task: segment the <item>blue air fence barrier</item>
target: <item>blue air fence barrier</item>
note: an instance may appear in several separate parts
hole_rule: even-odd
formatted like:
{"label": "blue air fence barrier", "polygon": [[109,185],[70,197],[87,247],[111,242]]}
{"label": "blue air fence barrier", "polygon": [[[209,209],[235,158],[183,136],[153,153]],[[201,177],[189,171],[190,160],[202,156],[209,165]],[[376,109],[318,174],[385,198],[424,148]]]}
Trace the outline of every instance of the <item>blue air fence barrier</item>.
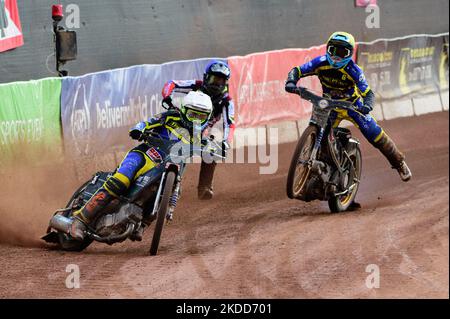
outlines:
{"label": "blue air fence barrier", "polygon": [[61,112],[64,142],[66,154],[73,156],[92,156],[98,153],[106,152],[110,147],[130,145],[127,132],[130,126],[151,116],[158,112],[158,100],[157,89],[161,84],[160,71],[161,65],[144,65],[90,74],[79,77],[69,77],[63,78],[61,98]]}
{"label": "blue air fence barrier", "polygon": [[143,121],[163,111],[161,107],[161,91],[165,82],[172,79],[184,80],[195,79],[202,79],[204,68],[212,59],[193,60],[168,63],[160,65],[143,65],[89,74],[84,76],[63,78],[61,100],[61,111],[64,142],[66,154],[77,157],[90,157],[113,151],[127,151],[133,144],[128,134],[128,130],[138,122]]}

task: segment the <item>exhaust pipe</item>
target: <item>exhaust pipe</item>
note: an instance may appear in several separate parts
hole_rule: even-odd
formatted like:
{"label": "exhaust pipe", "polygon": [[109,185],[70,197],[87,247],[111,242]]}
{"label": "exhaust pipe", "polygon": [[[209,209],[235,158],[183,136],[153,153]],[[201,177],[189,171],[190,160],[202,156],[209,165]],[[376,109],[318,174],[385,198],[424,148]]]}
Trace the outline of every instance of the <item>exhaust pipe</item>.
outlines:
{"label": "exhaust pipe", "polygon": [[49,224],[51,228],[53,228],[58,231],[68,234],[70,233],[71,223],[72,225],[72,219],[63,216],[59,214],[55,214],[51,219]]}

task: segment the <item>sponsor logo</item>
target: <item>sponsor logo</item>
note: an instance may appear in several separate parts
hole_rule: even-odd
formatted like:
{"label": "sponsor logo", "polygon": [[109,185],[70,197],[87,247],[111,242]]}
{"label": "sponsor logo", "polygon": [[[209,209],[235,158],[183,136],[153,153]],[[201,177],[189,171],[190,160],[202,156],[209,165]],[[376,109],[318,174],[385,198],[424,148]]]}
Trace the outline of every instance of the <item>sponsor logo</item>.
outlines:
{"label": "sponsor logo", "polygon": [[141,96],[129,98],[128,104],[123,103],[123,105],[112,105],[111,100],[104,100],[102,103],[98,102],[95,103],[96,107],[96,130],[113,129],[123,127],[129,127],[135,123],[149,118],[150,114],[152,113],[149,106],[154,100],[155,104],[155,109],[159,101],[157,95],[152,95],[150,99],[150,104],[149,104],[147,95],[144,95],[141,100]]}
{"label": "sponsor logo", "polygon": [[362,73],[361,73],[358,80],[360,82],[366,82],[366,79],[364,74]]}
{"label": "sponsor logo", "polygon": [[324,108],[328,107],[329,104],[327,100],[323,99],[321,100],[320,100],[318,104],[320,105],[318,106],[322,109],[326,109]]}
{"label": "sponsor logo", "polygon": [[155,162],[160,162],[162,161],[162,157],[160,153],[153,147],[148,150],[147,151],[146,153],[149,157],[151,159]]}
{"label": "sponsor logo", "polygon": [[4,145],[13,144],[20,142],[32,143],[41,141],[43,137],[44,127],[44,118],[33,118],[35,119],[20,120],[4,121],[0,121],[0,145]]}
{"label": "sponsor logo", "polygon": [[363,54],[368,56],[367,62],[370,63],[381,63],[385,62],[392,61],[393,57],[393,52],[391,51],[386,51],[388,52],[369,53],[365,53]]}
{"label": "sponsor logo", "polygon": [[[70,124],[71,128],[71,133],[75,148],[78,154],[88,154],[90,143],[91,121],[91,116],[87,100],[86,99],[86,88],[85,84],[79,84],[76,90],[75,94],[71,108]],[[78,99],[81,99],[81,103],[77,103]]]}
{"label": "sponsor logo", "polygon": [[415,59],[416,58],[420,58],[424,57],[433,56],[435,51],[435,47],[434,46],[432,47],[428,47],[412,49],[410,51],[411,58]]}

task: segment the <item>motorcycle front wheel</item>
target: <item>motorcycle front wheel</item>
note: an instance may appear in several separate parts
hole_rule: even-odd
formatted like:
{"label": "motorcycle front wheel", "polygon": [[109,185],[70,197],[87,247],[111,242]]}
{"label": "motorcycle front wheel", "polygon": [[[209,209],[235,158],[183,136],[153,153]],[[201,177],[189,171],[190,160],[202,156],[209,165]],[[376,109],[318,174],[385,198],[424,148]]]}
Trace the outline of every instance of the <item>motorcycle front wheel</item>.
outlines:
{"label": "motorcycle front wheel", "polygon": [[313,125],[309,125],[303,133],[297,145],[292,158],[288,174],[287,183],[287,196],[292,199],[296,198],[298,199],[302,197],[304,191],[304,187],[310,174],[310,168],[307,163],[312,153],[318,133],[318,128]]}
{"label": "motorcycle front wheel", "polygon": [[156,222],[150,250],[150,255],[155,256],[157,253],[159,244],[162,231],[167,214],[169,206],[169,202],[173,192],[174,182],[175,184],[176,174],[172,171],[167,172],[163,193],[162,193],[160,202],[157,213],[157,218]]}

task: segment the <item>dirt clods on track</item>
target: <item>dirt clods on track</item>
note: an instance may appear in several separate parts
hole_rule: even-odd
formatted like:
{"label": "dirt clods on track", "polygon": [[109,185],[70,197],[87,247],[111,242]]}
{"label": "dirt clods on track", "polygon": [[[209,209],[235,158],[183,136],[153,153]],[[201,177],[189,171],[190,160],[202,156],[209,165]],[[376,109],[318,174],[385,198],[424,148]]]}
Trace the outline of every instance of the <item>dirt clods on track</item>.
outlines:
{"label": "dirt clods on track", "polygon": [[[1,174],[0,210],[0,298],[80,297],[117,298],[398,298],[449,298],[449,292],[449,145],[448,141],[449,125],[448,111],[416,117],[391,120],[381,124],[407,157],[407,161],[413,173],[413,180],[404,184],[379,152],[371,147],[354,127],[350,129],[362,141],[363,169],[362,182],[356,199],[363,205],[360,211],[331,214],[324,202],[306,203],[288,199],[284,191],[290,158],[296,145],[292,143],[279,146],[279,166],[275,175],[259,175],[258,164],[219,164],[216,171],[215,184],[216,195],[212,201],[198,201],[195,196],[199,167],[195,163],[189,167],[184,177],[182,198],[174,215],[174,221],[164,228],[158,256],[148,257],[152,231],[146,233],[142,242],[126,242],[111,246],[95,243],[82,253],[70,253],[53,250],[40,243],[39,238],[44,232],[52,212],[65,204],[79,182],[72,175],[70,165],[62,164],[37,170],[20,166]],[[71,264],[79,265],[81,280],[79,289],[68,289],[65,284],[67,275],[66,267]],[[367,288],[366,281],[374,267],[380,270],[380,286],[376,289]]]}

